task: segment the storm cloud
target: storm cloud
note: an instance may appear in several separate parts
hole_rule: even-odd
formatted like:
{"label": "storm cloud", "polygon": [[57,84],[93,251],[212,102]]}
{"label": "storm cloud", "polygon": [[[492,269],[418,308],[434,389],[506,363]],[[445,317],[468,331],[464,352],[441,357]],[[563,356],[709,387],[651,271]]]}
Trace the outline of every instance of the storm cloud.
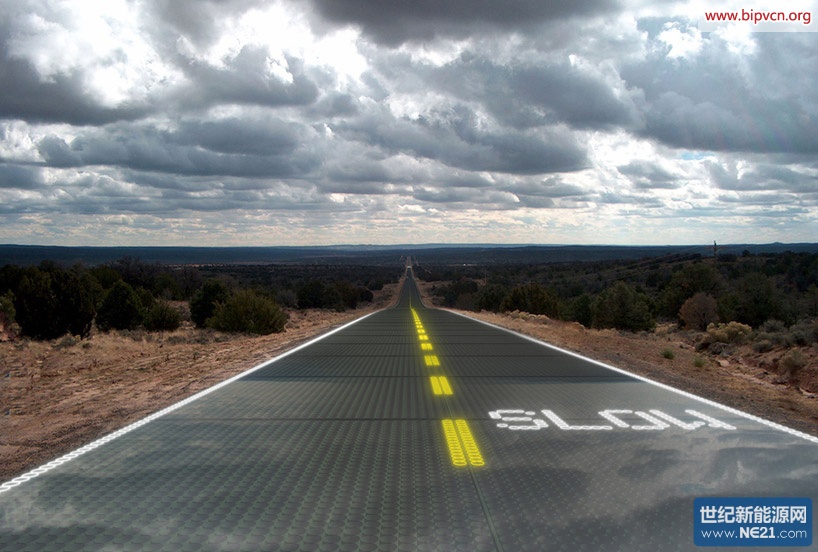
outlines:
{"label": "storm cloud", "polygon": [[701,33],[694,4],[547,0],[422,2],[347,0],[204,0],[196,3],[161,0],[112,2],[94,7],[51,0],[0,1],[0,241],[23,243],[99,244],[115,241],[124,228],[133,244],[290,244],[434,242],[674,243],[748,241],[813,241],[818,229],[818,93],[812,68],[818,64],[818,33],[759,33],[733,26]]}

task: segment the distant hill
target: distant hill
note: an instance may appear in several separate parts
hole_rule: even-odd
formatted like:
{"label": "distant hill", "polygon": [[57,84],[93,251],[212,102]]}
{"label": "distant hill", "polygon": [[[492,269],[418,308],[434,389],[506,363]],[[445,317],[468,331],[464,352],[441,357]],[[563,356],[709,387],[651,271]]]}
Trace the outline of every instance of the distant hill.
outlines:
{"label": "distant hill", "polygon": [[[78,263],[92,266],[111,262],[124,257],[137,258],[144,262],[171,265],[235,264],[271,264],[282,263],[315,264],[400,264],[402,258],[408,255],[421,262],[453,264],[485,264],[595,261],[660,257],[674,254],[712,256],[713,246],[589,246],[565,245],[424,244],[420,245],[390,245],[386,246],[360,245],[313,247],[83,247],[0,245],[0,264],[33,265],[48,260],[67,266]],[[731,255],[791,252],[818,253],[818,244],[774,244],[743,244],[719,245],[719,255]]]}

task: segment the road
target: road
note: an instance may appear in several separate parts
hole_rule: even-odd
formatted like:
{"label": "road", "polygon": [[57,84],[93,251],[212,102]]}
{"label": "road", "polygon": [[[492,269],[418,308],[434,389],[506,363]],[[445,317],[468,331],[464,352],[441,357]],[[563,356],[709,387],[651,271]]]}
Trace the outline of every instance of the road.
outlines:
{"label": "road", "polygon": [[221,551],[226,550],[505,550],[693,550],[693,500],[698,497],[818,497],[818,441],[491,326],[422,305],[410,270],[396,306],[370,315],[202,394],[0,487],[0,550],[26,551],[69,550]]}

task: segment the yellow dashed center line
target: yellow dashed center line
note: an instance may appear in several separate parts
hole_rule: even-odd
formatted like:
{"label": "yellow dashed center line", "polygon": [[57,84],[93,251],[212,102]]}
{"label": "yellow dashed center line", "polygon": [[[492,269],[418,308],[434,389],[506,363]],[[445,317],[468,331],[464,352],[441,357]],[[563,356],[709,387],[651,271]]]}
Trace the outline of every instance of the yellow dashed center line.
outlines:
{"label": "yellow dashed center line", "polygon": [[[484,466],[485,462],[466,420],[462,419],[443,419],[442,424],[445,439],[453,466],[458,467],[472,466],[477,467]],[[430,382],[434,396],[453,396],[453,390],[446,376],[430,376]],[[432,351],[433,347],[416,311],[412,308],[412,312],[422,351]],[[437,355],[431,354],[425,354],[424,359],[426,367],[441,367],[441,362]]]}
{"label": "yellow dashed center line", "polygon": [[430,380],[432,387],[434,395],[452,395],[453,392],[447,379],[445,376],[431,376]]}

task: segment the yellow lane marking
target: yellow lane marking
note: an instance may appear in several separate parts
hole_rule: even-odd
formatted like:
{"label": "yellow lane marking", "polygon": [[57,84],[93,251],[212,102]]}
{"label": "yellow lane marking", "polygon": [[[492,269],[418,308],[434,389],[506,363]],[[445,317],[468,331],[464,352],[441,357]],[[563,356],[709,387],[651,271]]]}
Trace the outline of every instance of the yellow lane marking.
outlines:
{"label": "yellow lane marking", "polygon": [[482,466],[486,464],[475,441],[466,421],[461,419],[455,421],[456,428],[463,443],[469,463],[473,466]]}
{"label": "yellow lane marking", "polygon": [[466,457],[456,431],[453,421],[449,419],[443,419],[442,424],[444,433],[453,466],[462,467],[468,466],[467,465]]}
{"label": "yellow lane marking", "polygon": [[470,465],[478,467],[486,465],[466,421],[462,419],[455,420],[443,419],[442,424],[445,438],[453,465],[457,467],[464,467]]}
{"label": "yellow lane marking", "polygon": [[446,377],[444,376],[432,376],[430,379],[434,395],[452,395],[453,393],[452,389]]}
{"label": "yellow lane marking", "polygon": [[422,350],[430,351],[433,350],[433,347],[431,343],[422,343],[421,346]]}
{"label": "yellow lane marking", "polygon": [[425,361],[426,366],[440,366],[440,362],[437,356],[435,355],[425,355],[424,359]]}
{"label": "yellow lane marking", "polygon": [[421,341],[428,341],[428,336],[424,334],[423,335],[419,335],[420,342]]}

